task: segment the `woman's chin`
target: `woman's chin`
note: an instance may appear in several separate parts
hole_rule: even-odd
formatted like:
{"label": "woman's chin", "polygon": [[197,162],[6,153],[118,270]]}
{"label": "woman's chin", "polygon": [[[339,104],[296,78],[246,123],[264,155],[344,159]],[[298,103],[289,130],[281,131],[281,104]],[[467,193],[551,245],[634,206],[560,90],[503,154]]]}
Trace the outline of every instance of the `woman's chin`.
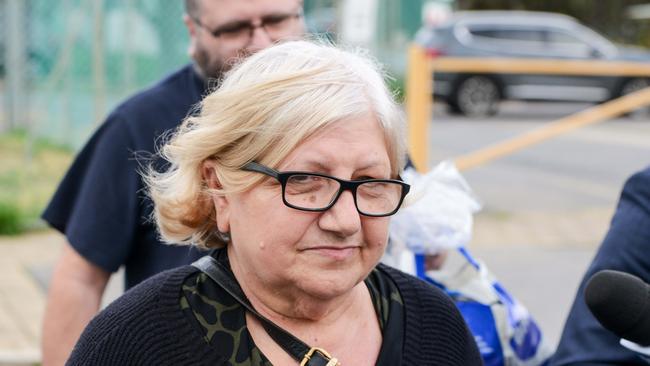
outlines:
{"label": "woman's chin", "polygon": [[340,296],[343,296],[348,293],[365,278],[366,273],[358,268],[344,270],[340,269],[335,270],[327,269],[321,269],[315,268],[308,272],[308,278],[304,278],[299,281],[299,286],[303,292],[309,295],[309,297],[325,300],[334,299]]}

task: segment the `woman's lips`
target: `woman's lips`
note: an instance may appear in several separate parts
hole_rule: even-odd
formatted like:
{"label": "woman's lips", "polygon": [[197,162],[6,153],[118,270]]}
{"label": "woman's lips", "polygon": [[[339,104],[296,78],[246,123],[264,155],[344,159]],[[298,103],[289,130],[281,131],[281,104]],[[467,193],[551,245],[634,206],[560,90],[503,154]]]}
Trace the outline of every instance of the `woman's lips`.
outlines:
{"label": "woman's lips", "polygon": [[308,253],[312,253],[337,260],[344,260],[349,258],[353,256],[360,248],[356,246],[343,247],[327,246],[323,246],[321,247],[314,247],[303,250]]}

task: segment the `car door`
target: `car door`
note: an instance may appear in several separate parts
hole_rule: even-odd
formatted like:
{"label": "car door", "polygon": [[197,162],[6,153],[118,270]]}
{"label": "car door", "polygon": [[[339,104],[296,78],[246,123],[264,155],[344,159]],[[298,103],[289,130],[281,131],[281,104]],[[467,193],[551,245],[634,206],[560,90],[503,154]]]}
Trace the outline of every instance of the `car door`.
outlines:
{"label": "car door", "polygon": [[[549,57],[561,59],[594,60],[607,60],[607,52],[600,47],[599,40],[590,37],[589,32],[584,32],[579,29],[548,28],[544,33],[544,39],[546,46],[546,51]],[[607,100],[610,96],[609,87],[614,78],[610,76],[589,75],[579,76],[558,75],[547,78],[546,83],[555,87],[555,94],[562,99],[597,101]]]}
{"label": "car door", "polygon": [[[542,59],[581,59],[585,60],[601,58],[603,54],[595,45],[598,40],[590,40],[587,31],[580,35],[579,28],[572,30],[540,24],[531,18],[528,22],[519,21],[515,24],[478,24],[467,26],[468,32],[471,36],[471,42],[466,43],[485,56]],[[609,97],[609,90],[605,87],[612,78],[596,76],[579,76],[544,74],[500,74],[505,94],[508,99],[547,100],[602,101]]]}
{"label": "car door", "polygon": [[[467,27],[468,32],[471,36],[471,42],[466,43],[486,57],[525,58],[537,59],[550,57],[548,53],[548,44],[546,40],[545,29],[519,21],[515,24],[509,24],[502,21],[501,23],[472,24]],[[506,99],[546,99],[550,97],[546,87],[551,87],[558,83],[554,76],[515,73],[509,74],[499,74]]]}

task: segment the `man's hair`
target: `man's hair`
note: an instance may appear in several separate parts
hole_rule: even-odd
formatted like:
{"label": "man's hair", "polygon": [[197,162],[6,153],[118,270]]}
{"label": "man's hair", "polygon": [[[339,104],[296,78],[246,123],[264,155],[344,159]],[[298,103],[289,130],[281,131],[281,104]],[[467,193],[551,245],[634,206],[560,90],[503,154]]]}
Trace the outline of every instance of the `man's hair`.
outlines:
{"label": "man's hair", "polygon": [[185,11],[190,17],[194,19],[198,19],[199,18],[200,8],[200,3],[199,5],[200,0],[186,0],[184,1],[185,7]]}
{"label": "man's hair", "polygon": [[[218,89],[202,99],[200,114],[188,116],[162,150],[162,155],[170,164],[168,170],[160,173],[150,169],[146,177],[149,193],[155,205],[154,214],[161,236],[166,242],[180,244],[195,244],[202,247],[216,247],[224,244],[217,234],[215,211],[212,196],[246,191],[264,179],[264,175],[241,171],[243,166],[252,160],[274,168],[302,142],[335,123],[369,116],[376,120],[383,132],[391,168],[391,177],[396,178],[403,167],[406,154],[402,114],[385,84],[381,68],[372,59],[358,52],[348,52],[332,46],[306,41],[295,41],[280,44],[261,51],[249,57],[229,72]],[[205,161],[211,161],[221,188],[210,190],[202,177],[202,166]]]}

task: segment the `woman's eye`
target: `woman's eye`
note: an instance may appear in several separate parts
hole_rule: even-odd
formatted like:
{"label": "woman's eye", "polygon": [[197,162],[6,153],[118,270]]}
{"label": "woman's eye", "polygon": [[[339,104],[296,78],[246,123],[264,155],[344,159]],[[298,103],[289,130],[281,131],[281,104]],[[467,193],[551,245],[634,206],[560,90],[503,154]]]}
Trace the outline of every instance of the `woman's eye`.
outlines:
{"label": "woman's eye", "polygon": [[312,179],[312,177],[311,176],[301,175],[291,176],[291,181],[297,183],[303,183],[308,181]]}

